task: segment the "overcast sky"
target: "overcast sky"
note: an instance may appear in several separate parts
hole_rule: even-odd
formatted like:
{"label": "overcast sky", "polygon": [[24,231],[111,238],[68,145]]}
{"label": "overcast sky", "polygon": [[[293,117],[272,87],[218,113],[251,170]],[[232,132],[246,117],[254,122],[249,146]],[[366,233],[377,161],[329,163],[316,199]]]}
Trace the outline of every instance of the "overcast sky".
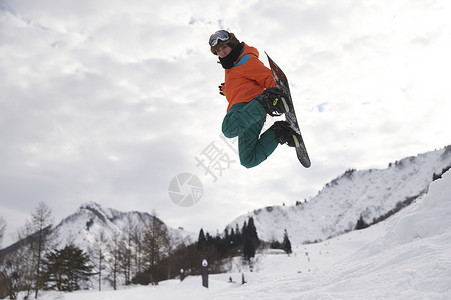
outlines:
{"label": "overcast sky", "polygon": [[[349,169],[385,168],[390,163],[405,157],[441,148],[451,143],[449,120],[451,109],[451,2],[447,0],[408,0],[252,1],[168,0],[164,1],[62,0],[0,0],[0,214],[8,224],[4,247],[13,240],[12,236],[41,200],[52,209],[56,224],[89,200],[119,210],[154,211],[168,225],[198,232],[201,227],[211,232],[222,231],[227,224],[243,213],[269,205],[291,204],[313,197],[328,182]],[[227,106],[225,98],[219,95],[217,87],[223,81],[224,71],[209,50],[208,41],[210,34],[219,29],[229,29],[241,41],[258,48],[264,63],[268,66],[264,51],[271,55],[288,77],[302,131],[312,162],[311,169],[304,169],[297,160],[294,150],[280,145],[270,158],[259,166],[248,170],[239,165],[235,143],[221,139],[221,125]],[[169,197],[168,189],[170,181],[180,173],[194,173],[204,185],[200,202],[189,208],[176,206]],[[209,174],[197,161],[208,161],[208,152],[215,149],[221,152],[222,173],[212,167]],[[268,118],[266,128],[275,120]]]}

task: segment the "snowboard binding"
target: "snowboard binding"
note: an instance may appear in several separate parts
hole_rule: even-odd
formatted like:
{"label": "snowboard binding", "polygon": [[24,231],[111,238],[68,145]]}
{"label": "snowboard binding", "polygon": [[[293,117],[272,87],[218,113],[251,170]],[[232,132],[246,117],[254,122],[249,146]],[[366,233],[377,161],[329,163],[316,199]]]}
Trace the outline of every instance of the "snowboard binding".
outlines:
{"label": "snowboard binding", "polygon": [[289,99],[287,94],[282,90],[276,87],[274,88],[268,88],[262,93],[262,97],[257,98],[262,105],[270,116],[279,116],[287,112],[293,111],[293,107]]}
{"label": "snowboard binding", "polygon": [[275,132],[275,134],[276,138],[280,145],[281,144],[286,144],[291,147],[299,147],[300,143],[300,140],[302,140],[302,137],[291,127],[287,121],[276,121],[271,127]]}

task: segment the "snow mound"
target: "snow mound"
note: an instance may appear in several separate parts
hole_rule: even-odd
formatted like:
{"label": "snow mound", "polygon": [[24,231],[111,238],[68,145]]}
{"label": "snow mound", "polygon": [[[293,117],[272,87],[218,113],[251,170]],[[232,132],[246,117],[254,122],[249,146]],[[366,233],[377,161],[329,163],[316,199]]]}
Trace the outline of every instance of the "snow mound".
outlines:
{"label": "snow mound", "polygon": [[446,172],[442,178],[431,183],[428,193],[419,199],[409,207],[393,217],[386,224],[386,232],[383,236],[364,246],[344,261],[333,266],[340,271],[333,271],[334,276],[328,289],[318,287],[323,291],[319,294],[325,297],[326,293],[333,286],[333,293],[340,299],[360,295],[372,299],[376,298],[403,299],[451,299],[451,241],[451,172]]}
{"label": "snow mound", "polygon": [[386,240],[389,241],[404,243],[413,241],[417,239],[423,239],[450,233],[451,227],[451,172],[448,172],[443,175],[442,179],[438,179],[430,185],[428,194],[414,204],[403,213],[395,218],[395,223],[392,230],[387,233]]}

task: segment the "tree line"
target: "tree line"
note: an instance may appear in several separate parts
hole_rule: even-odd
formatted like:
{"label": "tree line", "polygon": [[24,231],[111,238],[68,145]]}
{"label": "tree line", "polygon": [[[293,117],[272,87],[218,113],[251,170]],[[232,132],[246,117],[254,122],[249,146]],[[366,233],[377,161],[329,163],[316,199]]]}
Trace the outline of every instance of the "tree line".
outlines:
{"label": "tree line", "polygon": [[[160,280],[175,278],[179,273],[181,267],[184,271],[184,275],[201,275],[201,266],[198,259],[202,255],[208,258],[210,274],[227,272],[228,270],[224,269],[233,258],[242,257],[245,262],[250,262],[255,255],[257,250],[269,247],[271,248],[282,249],[288,254],[292,253],[291,243],[286,229],[282,242],[275,241],[267,243],[259,239],[256,226],[253,218],[249,217],[247,221],[244,221],[241,227],[235,223],[235,227],[225,229],[222,234],[218,233],[214,236],[200,228],[197,242],[186,246],[182,245],[175,250],[171,256],[166,257],[157,265],[156,269],[164,270],[168,269],[167,265],[177,266],[180,268],[169,268],[171,271],[166,274],[160,273]],[[147,284],[148,280],[147,272],[140,274],[134,279],[134,283]]]}
{"label": "tree line", "polygon": [[27,297],[31,296],[34,293],[36,299],[39,291],[43,288],[43,276],[44,256],[50,245],[51,217],[51,211],[44,203],[40,203],[31,214],[31,218],[26,220],[25,225],[17,234],[18,242],[15,249],[12,249],[11,253],[0,258],[0,294],[7,294],[12,299],[16,299],[18,291],[26,291]]}
{"label": "tree line", "polygon": [[199,262],[200,255],[205,255],[208,259],[210,273],[220,273],[226,271],[223,268],[227,260],[237,256],[242,256],[244,260],[248,261],[255,256],[256,250],[260,245],[260,242],[254,222],[253,218],[249,218],[249,220],[244,222],[241,228],[236,224],[235,228],[226,228],[222,235],[218,233],[214,236],[200,228],[197,241],[189,245],[181,245],[174,250],[170,255],[163,258],[153,269],[156,273],[151,274],[152,270],[146,270],[138,275],[133,279],[133,283],[138,284],[149,284],[149,278],[157,276],[158,280],[163,280],[178,277],[181,267],[186,275],[201,275],[201,266]]}
{"label": "tree line", "polygon": [[[24,227],[17,234],[17,243],[3,250],[0,254],[0,298],[8,296],[12,299],[16,299],[19,292],[24,292],[26,299],[31,297],[38,298],[39,291],[51,289],[62,291],[73,291],[81,289],[91,289],[96,287],[100,290],[106,282],[116,289],[121,285],[128,285],[132,283],[135,277],[145,271],[149,271],[148,278],[149,283],[157,283],[160,269],[156,268],[164,258],[171,256],[174,246],[166,225],[154,215],[140,222],[134,222],[129,218],[119,234],[108,236],[104,231],[100,231],[87,249],[83,250],[70,242],[66,245],[58,244],[58,240],[53,231],[53,221],[51,209],[45,203],[40,203],[32,212]],[[0,218],[0,242],[5,231],[6,225],[3,218]]]}
{"label": "tree line", "polygon": [[[7,296],[15,300],[20,292],[25,293],[25,298],[38,297],[40,290],[75,291],[81,289],[101,288],[106,282],[116,290],[120,285],[141,284],[158,284],[159,281],[177,277],[182,267],[187,275],[200,275],[201,267],[199,260],[200,255],[205,255],[208,259],[211,274],[225,272],[224,267],[233,257],[241,256],[244,261],[250,261],[255,255],[258,248],[270,246],[259,239],[252,216],[239,227],[237,223],[235,228],[227,228],[220,234],[213,235],[200,229],[197,241],[187,245],[182,243],[175,246],[175,242],[171,237],[165,224],[157,218],[155,213],[141,222],[134,222],[129,218],[120,234],[109,236],[103,231],[99,232],[86,251],[81,249],[71,242],[65,245],[57,245],[56,236],[52,233],[53,227],[52,212],[44,203],[40,203],[32,212],[23,229],[18,232],[17,238],[19,242],[9,253],[0,255],[0,298]],[[283,243],[273,242],[270,247],[282,248],[289,253],[287,247],[288,234],[285,232]],[[0,243],[7,224],[0,216]],[[87,227],[93,225],[88,222]]]}

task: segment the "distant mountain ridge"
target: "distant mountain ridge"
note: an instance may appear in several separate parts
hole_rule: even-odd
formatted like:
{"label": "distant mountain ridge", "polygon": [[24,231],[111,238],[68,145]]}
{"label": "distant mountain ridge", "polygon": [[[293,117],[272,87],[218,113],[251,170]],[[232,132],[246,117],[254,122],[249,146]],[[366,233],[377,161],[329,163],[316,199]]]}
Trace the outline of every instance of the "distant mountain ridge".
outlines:
{"label": "distant mountain ridge", "polygon": [[409,204],[426,191],[430,182],[451,166],[451,145],[442,149],[408,157],[390,164],[386,169],[348,170],[342,175],[328,183],[319,193],[307,202],[291,206],[273,206],[255,210],[237,218],[226,227],[230,229],[239,226],[250,217],[253,217],[258,232],[259,238],[267,241],[282,240],[284,229],[287,229],[292,244],[299,244],[323,240],[354,230],[358,221],[370,224],[377,221]]}
{"label": "distant mountain ridge", "polygon": [[[143,226],[149,223],[153,217],[150,213],[134,211],[127,212],[123,212],[110,208],[104,208],[100,205],[94,202],[90,202],[82,205],[75,212],[64,219],[55,227],[46,229],[51,231],[51,233],[55,238],[54,244],[56,248],[61,248],[69,244],[73,244],[86,251],[98,240],[100,233],[103,232],[106,238],[110,241],[114,236],[119,237],[124,236],[126,227],[131,224],[137,226]],[[166,228],[172,240],[174,247],[183,243],[188,245],[192,243],[197,236],[196,234],[180,229],[169,228],[164,222],[157,218],[157,222],[162,226]],[[0,257],[17,250],[20,246],[20,242],[17,242],[7,247],[0,250]]]}
{"label": "distant mountain ridge", "polygon": [[[124,233],[124,229],[131,224],[141,226],[149,222],[153,216],[148,213],[135,211],[123,212],[110,208],[104,208],[95,202],[91,202],[82,205],[75,213],[62,220],[54,229],[53,232],[57,238],[57,245],[64,245],[69,243],[73,243],[83,249],[87,250],[94,242],[98,237],[102,230],[106,237],[111,240],[112,236],[120,236]],[[183,243],[188,244],[193,242],[194,234],[183,230],[171,228],[166,225],[159,219],[157,219],[159,223],[166,227],[170,236],[173,240],[175,245]]]}

